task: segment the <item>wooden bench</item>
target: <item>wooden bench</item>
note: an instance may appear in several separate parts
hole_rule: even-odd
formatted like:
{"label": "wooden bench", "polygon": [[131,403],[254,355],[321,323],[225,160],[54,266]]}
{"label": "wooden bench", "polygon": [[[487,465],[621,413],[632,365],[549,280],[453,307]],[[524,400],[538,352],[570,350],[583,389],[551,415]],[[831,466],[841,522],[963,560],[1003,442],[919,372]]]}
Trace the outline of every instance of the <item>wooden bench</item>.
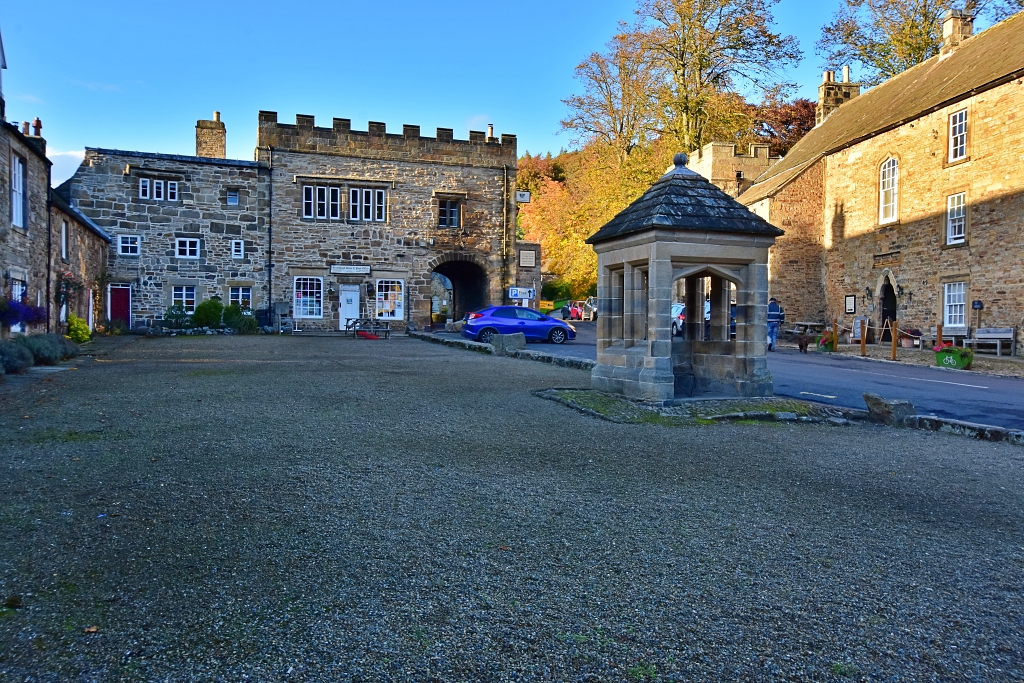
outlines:
{"label": "wooden bench", "polygon": [[[944,327],[942,336],[943,338],[943,343],[950,342],[955,346],[959,340],[962,347],[963,341],[969,337],[968,329],[962,326],[960,327]],[[934,348],[937,338],[937,327],[932,326],[928,334],[923,334],[921,338],[921,350],[930,350]]]}
{"label": "wooden bench", "polygon": [[1015,355],[1015,328],[978,328],[973,338],[968,338],[963,341],[963,346],[974,346],[977,352],[980,345],[994,345],[996,349],[996,356],[1002,356],[1003,342],[1008,342],[1011,356]]}

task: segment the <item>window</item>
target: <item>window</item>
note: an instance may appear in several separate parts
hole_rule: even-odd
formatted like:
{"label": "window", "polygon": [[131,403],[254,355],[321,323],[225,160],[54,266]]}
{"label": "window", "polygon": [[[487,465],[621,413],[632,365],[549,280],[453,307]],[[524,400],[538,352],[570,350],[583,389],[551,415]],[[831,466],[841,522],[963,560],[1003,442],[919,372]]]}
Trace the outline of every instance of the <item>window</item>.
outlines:
{"label": "window", "polygon": [[178,183],[175,181],[168,181],[167,184],[167,197],[166,197],[168,201],[177,201],[178,197]]}
{"label": "window", "polygon": [[140,253],[140,238],[136,235],[120,235],[118,239],[118,254],[126,256],[138,256]]}
{"label": "window", "polygon": [[68,259],[68,226],[66,221],[62,221],[61,228],[60,242],[61,248],[61,257],[64,261]]}
{"label": "window", "polygon": [[147,178],[139,178],[139,199],[151,199],[150,188],[150,180]]}
{"label": "window", "polygon": [[538,321],[542,320],[542,315],[527,308],[517,307],[515,310],[517,317],[522,320],[533,321]]}
{"label": "window", "polygon": [[152,197],[154,200],[158,200],[162,201],[164,198],[164,182],[161,180],[154,180],[152,184]]}
{"label": "window", "polygon": [[196,299],[196,290],[195,286],[173,286],[172,304],[181,304],[186,312],[191,314],[195,311]]}
{"label": "window", "polygon": [[330,220],[340,220],[340,188],[332,187],[329,190],[329,216]]}
{"label": "window", "polygon": [[965,242],[966,232],[966,208],[965,193],[958,193],[947,197],[947,213],[946,244],[960,244]]}
{"label": "window", "polygon": [[232,240],[231,245],[231,255],[233,259],[245,259],[245,244],[243,240]]}
{"label": "window", "polygon": [[[10,284],[11,300],[22,302],[27,298],[27,285],[25,281],[18,279],[12,279]],[[10,326],[10,332],[24,333],[27,326],[23,323],[18,323]]]}
{"label": "window", "polygon": [[882,164],[880,172],[879,196],[880,200],[879,223],[887,223],[897,220],[898,212],[898,163],[896,159],[890,157]]}
{"label": "window", "polygon": [[294,282],[294,318],[322,318],[322,277],[295,277]]}
{"label": "window", "polygon": [[11,154],[11,163],[10,191],[11,207],[11,222],[13,226],[20,227],[25,227],[25,165],[23,160],[18,155]]}
{"label": "window", "polygon": [[951,327],[963,327],[965,323],[965,282],[953,282],[944,284],[944,326]]}
{"label": "window", "polygon": [[235,189],[228,189],[226,195],[226,204],[229,206],[239,206],[239,190]]}
{"label": "window", "polygon": [[399,320],[404,319],[404,280],[387,280],[381,279],[376,282],[376,319]]}
{"label": "window", "polygon": [[327,219],[327,188],[318,186],[316,189],[316,219]]}
{"label": "window", "polygon": [[230,287],[229,292],[229,305],[234,304],[240,306],[244,311],[251,309],[251,287]]}
{"label": "window", "polygon": [[449,227],[454,228],[459,227],[459,204],[457,200],[439,200],[439,206],[438,223],[439,227]]}
{"label": "window", "polygon": [[177,238],[176,243],[176,253],[178,258],[198,259],[200,255],[200,239]]}
{"label": "window", "polygon": [[967,126],[967,110],[965,109],[952,114],[949,118],[949,161],[952,162],[966,158]]}
{"label": "window", "polygon": [[313,198],[314,188],[311,186],[303,186],[303,209],[302,216],[303,218],[312,219],[314,216],[314,202]]}
{"label": "window", "polygon": [[382,222],[386,220],[386,191],[382,189],[358,188],[350,188],[349,221],[371,221]]}
{"label": "window", "polygon": [[492,313],[490,317],[503,318],[508,318],[515,319],[518,317],[514,309],[508,308],[499,308]]}

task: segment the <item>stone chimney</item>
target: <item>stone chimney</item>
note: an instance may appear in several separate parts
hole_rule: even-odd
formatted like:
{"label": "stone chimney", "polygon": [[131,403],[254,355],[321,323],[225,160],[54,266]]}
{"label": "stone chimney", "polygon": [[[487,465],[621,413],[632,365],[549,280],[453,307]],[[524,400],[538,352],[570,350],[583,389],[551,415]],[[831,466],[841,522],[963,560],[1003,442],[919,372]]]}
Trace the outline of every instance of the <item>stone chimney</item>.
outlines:
{"label": "stone chimney", "polygon": [[943,43],[940,53],[941,56],[948,56],[965,40],[973,35],[973,18],[962,10],[952,9],[946,12],[942,25]]}
{"label": "stone chimney", "polygon": [[220,112],[214,111],[212,120],[198,120],[196,126],[196,156],[214,158],[226,158],[226,127],[220,118]]}
{"label": "stone chimney", "polygon": [[816,125],[819,125],[837,108],[860,94],[861,84],[850,82],[850,66],[844,66],[842,72],[842,82],[836,82],[834,71],[823,71],[823,82],[819,85],[818,100],[816,110]]}

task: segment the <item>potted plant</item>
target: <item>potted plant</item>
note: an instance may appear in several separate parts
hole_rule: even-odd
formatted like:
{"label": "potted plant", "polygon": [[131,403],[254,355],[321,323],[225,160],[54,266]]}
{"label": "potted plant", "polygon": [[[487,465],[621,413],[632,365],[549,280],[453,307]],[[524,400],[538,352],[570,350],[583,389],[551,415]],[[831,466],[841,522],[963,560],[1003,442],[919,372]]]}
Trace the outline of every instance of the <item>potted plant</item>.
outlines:
{"label": "potted plant", "polygon": [[933,348],[936,356],[936,364],[941,367],[970,370],[972,364],[974,353],[972,349],[965,347],[955,347],[950,343],[946,343],[941,346],[937,346]]}
{"label": "potted plant", "polygon": [[904,348],[913,348],[921,337],[922,333],[919,329],[913,328],[899,329],[900,337],[900,345]]}
{"label": "potted plant", "polygon": [[832,352],[836,350],[833,341],[832,333],[827,333],[820,337],[817,342],[818,351],[828,352]]}

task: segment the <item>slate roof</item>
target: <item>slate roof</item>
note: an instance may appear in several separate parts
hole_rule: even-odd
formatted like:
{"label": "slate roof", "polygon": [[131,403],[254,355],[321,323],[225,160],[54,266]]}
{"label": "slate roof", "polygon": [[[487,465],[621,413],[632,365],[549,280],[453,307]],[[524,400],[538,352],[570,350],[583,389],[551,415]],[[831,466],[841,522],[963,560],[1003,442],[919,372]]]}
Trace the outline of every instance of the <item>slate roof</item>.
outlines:
{"label": "slate roof", "polygon": [[739,197],[739,201],[748,205],[775,194],[818,159],[902,125],[963,99],[1024,76],[1024,12],[1021,12],[964,41],[948,57],[935,56],[909,69],[842,105],[799,141],[785,157],[762,174],[754,185]]}
{"label": "slate roof", "polygon": [[641,196],[585,241],[591,245],[632,233],[653,229],[705,232],[720,232],[778,237],[784,232],[765,221],[697,173],[685,167],[687,158],[685,154],[675,154],[674,166]]}

